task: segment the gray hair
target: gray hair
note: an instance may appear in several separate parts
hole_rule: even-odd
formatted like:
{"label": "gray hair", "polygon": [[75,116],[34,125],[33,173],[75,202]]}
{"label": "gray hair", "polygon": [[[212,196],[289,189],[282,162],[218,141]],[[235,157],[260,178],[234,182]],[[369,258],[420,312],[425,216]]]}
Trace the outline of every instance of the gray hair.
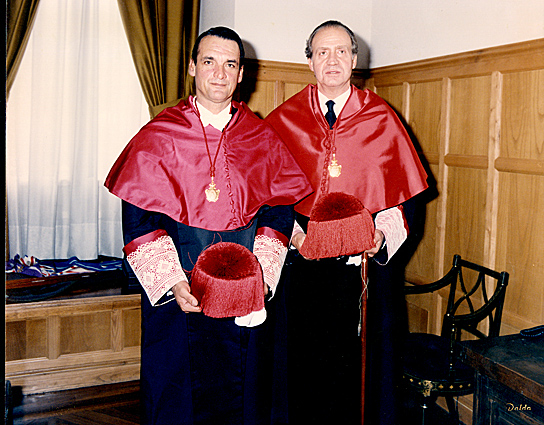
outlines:
{"label": "gray hair", "polygon": [[306,42],[305,54],[308,59],[311,59],[313,55],[312,44],[315,36],[321,29],[326,28],[331,28],[337,27],[341,28],[345,30],[349,36],[351,41],[351,48],[352,56],[357,55],[358,51],[358,44],[354,34],[351,29],[342,23],[338,21],[334,20],[330,20],[321,24],[315,28]]}

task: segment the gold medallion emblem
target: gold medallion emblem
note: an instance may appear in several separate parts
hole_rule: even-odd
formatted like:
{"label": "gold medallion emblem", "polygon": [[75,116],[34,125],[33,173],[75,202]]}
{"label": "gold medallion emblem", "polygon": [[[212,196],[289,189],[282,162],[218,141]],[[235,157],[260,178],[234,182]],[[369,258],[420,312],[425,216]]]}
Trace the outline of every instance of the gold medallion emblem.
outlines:
{"label": "gold medallion emblem", "polygon": [[333,156],[333,160],[332,158],[331,163],[328,167],[329,173],[331,177],[339,177],[341,173],[342,166],[338,164],[338,163],[334,155]]}
{"label": "gold medallion emblem", "polygon": [[218,200],[220,191],[221,190],[217,189],[215,183],[214,184],[213,179],[212,177],[212,181],[209,186],[205,191],[207,201],[210,202],[215,202]]}

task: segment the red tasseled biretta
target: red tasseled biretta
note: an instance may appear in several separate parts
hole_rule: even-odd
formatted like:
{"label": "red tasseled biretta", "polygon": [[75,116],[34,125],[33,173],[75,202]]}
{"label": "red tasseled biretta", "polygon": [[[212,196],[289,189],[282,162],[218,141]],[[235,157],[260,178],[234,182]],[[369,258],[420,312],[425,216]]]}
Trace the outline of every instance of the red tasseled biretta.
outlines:
{"label": "red tasseled biretta", "polygon": [[339,257],[337,256],[359,254],[375,246],[374,239],[374,224],[371,214],[355,196],[340,192],[333,192],[323,196],[316,202],[311,211],[306,238],[299,251],[305,258],[313,259]]}
{"label": "red tasseled biretta", "polygon": [[191,287],[193,295],[198,299],[204,314],[213,318],[235,317],[244,316],[254,311],[258,311],[264,309],[264,286],[261,266],[253,253],[243,246],[235,243],[227,242],[220,242],[209,247],[200,254],[191,274]]}

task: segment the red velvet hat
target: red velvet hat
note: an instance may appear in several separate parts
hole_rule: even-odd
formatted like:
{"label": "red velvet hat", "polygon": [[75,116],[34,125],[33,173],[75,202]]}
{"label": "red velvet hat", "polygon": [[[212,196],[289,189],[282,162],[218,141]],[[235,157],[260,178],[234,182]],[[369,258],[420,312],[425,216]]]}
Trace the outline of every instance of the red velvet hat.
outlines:
{"label": "red velvet hat", "polygon": [[306,237],[299,251],[304,257],[309,259],[330,258],[345,255],[355,255],[374,247],[374,224],[371,214],[355,196],[340,192],[332,192],[319,198],[311,210]]}
{"label": "red velvet hat", "polygon": [[220,242],[209,247],[200,254],[191,274],[191,287],[193,295],[198,299],[204,314],[213,318],[239,317],[264,308],[264,286],[261,266],[254,254],[242,245],[229,242]]}

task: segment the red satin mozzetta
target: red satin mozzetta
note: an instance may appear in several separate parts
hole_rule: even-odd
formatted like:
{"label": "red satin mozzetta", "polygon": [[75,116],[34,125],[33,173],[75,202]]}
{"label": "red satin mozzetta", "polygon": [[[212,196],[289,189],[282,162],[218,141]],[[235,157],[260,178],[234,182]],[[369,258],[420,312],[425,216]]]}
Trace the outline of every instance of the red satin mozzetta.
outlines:
{"label": "red satin mozzetta", "polygon": [[[163,213],[183,224],[209,230],[232,230],[248,224],[262,205],[291,205],[312,192],[307,179],[284,144],[270,126],[253,114],[245,104],[233,102],[236,112],[225,129],[215,168],[215,183],[220,192],[218,202],[207,202],[205,192],[210,182],[210,165],[198,112],[191,97],[164,111],[142,128],[126,147],[113,166],[104,184],[114,195],[145,210]],[[221,132],[208,125],[205,130],[210,151],[215,152],[221,137]]]}
{"label": "red satin mozzetta", "polygon": [[[369,90],[360,90],[354,87],[332,130],[330,130],[319,105],[316,85],[309,85],[271,113],[266,119],[281,136],[310,180],[314,193],[298,204],[295,208],[301,214],[309,216],[313,205],[321,195],[331,192],[343,192],[356,196],[371,213],[377,212],[398,205],[427,188],[426,174],[406,131],[397,116],[384,100]],[[342,168],[340,177],[330,177],[327,167],[330,163],[334,145],[336,149],[336,159]],[[309,107],[313,114],[300,114],[301,110],[307,111]]]}

